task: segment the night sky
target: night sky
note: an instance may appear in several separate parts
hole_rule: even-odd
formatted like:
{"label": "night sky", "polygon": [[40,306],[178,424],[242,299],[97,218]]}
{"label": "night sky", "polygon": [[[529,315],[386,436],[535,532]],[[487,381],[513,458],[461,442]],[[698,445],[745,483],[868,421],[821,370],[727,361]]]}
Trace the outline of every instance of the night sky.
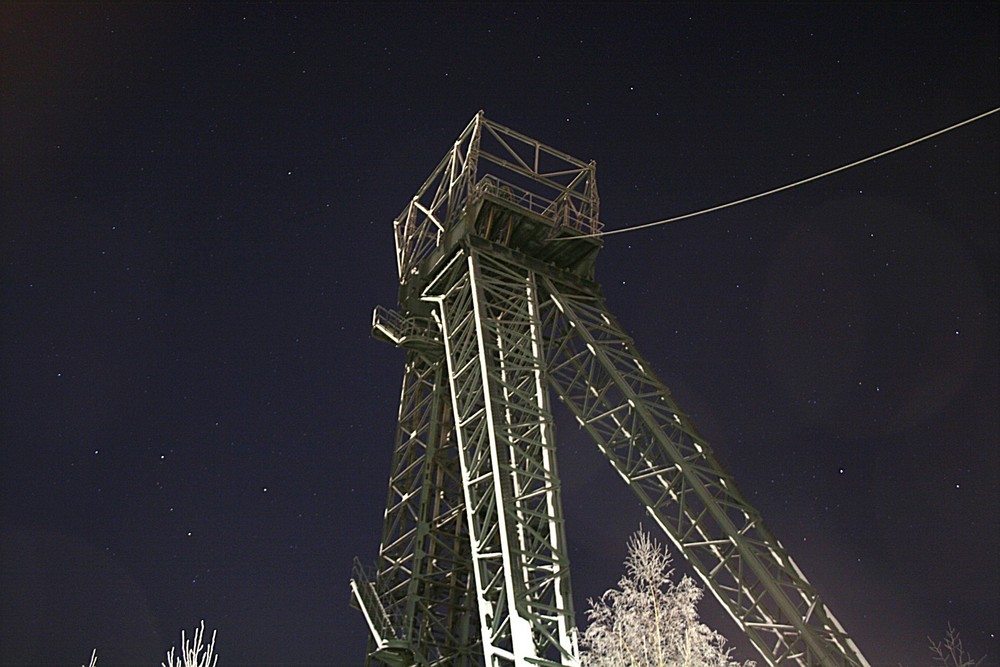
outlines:
{"label": "night sky", "polygon": [[[404,353],[369,337],[371,308],[397,302],[392,222],[479,108],[491,119],[584,160],[597,160],[603,222],[610,229],[698,210],[788,183],[903,143],[1000,105],[998,4],[515,5],[5,4],[0,9],[0,476],[0,653],[4,665],[79,665],[96,646],[101,665],[157,665],[185,627],[218,628],[219,665],[361,665],[368,631],[347,593],[353,556],[375,562],[395,427]],[[1000,113],[893,155],[793,190],[703,217],[607,239],[596,268],[611,308],[873,665],[928,664],[927,640],[955,624],[971,653],[1000,665],[998,306]],[[626,540],[644,518],[640,506],[570,418],[558,414],[560,461],[578,614],[621,575]],[[701,614],[748,658],[756,657],[712,599]]]}

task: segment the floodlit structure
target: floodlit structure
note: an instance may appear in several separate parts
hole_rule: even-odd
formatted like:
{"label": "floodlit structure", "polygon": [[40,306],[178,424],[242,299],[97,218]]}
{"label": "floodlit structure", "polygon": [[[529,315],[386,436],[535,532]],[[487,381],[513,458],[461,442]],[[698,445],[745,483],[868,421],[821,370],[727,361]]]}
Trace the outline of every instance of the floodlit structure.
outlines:
{"label": "floodlit structure", "polygon": [[373,334],[407,351],[380,554],[372,571],[356,563],[351,592],[371,631],[368,664],[528,666],[579,665],[578,636],[574,617],[550,396],[562,402],[769,664],[868,667],[868,663],[753,507],[749,504],[609,310],[594,277],[594,260],[601,246],[595,167],[486,119],[480,111],[394,223],[399,286],[399,310],[375,309]]}

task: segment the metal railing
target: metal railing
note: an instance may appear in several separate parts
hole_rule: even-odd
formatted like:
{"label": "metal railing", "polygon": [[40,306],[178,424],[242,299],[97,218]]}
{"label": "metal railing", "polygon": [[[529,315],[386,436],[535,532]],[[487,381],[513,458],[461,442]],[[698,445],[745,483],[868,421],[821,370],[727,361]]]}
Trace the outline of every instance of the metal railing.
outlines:
{"label": "metal railing", "polygon": [[426,317],[407,316],[401,311],[388,308],[378,305],[373,311],[372,322],[373,333],[376,337],[385,339],[398,346],[409,347],[426,350],[441,348],[442,344],[438,331],[432,326]]}
{"label": "metal railing", "polygon": [[593,234],[601,230],[594,163],[581,161],[515,131],[488,120],[479,111],[393,223],[400,283],[405,283],[416,273],[421,262],[432,254],[472,198],[484,192],[506,197],[509,201],[551,221],[558,227],[570,228],[585,234]]}
{"label": "metal railing", "polygon": [[355,558],[352,570],[351,589],[368,624],[376,643],[380,648],[386,645],[389,640],[396,637],[394,628],[387,613],[379,598],[369,575],[359,559]]}
{"label": "metal railing", "polygon": [[489,194],[527,210],[551,221],[561,227],[568,227],[587,234],[591,234],[601,230],[603,224],[592,215],[583,201],[566,193],[555,199],[548,198],[502,179],[492,174],[485,174],[476,187],[476,193]]}

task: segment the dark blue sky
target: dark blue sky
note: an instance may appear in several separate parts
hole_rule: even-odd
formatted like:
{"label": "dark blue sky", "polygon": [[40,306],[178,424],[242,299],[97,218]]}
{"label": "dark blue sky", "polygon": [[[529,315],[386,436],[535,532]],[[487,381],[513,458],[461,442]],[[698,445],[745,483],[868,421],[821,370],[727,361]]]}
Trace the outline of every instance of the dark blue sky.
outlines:
{"label": "dark blue sky", "polygon": [[[403,354],[369,338],[370,308],[396,302],[391,223],[476,111],[579,158],[597,160],[603,222],[611,229],[696,210],[797,180],[929,133],[999,105],[997,4],[512,5],[508,4],[111,5],[7,3],[0,8],[0,474],[1,658],[6,665],[79,665],[96,645],[102,664],[157,664],[180,631],[202,619],[219,630],[220,665],[361,664],[365,623],[347,604],[351,559],[375,560],[380,534]],[[994,116],[918,146],[789,192],[675,225],[607,238],[596,268],[611,307],[874,666],[927,662],[926,639],[955,624],[973,653],[999,657],[998,346],[998,116]],[[627,537],[643,519],[638,504],[570,420],[559,419],[560,460],[578,610],[619,579]],[[707,599],[704,619],[744,648],[734,628]]]}

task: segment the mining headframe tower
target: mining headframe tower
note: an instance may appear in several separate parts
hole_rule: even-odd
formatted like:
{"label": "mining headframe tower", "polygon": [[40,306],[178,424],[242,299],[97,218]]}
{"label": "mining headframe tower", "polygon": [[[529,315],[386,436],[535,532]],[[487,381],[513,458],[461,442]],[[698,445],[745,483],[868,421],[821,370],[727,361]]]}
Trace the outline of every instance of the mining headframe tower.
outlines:
{"label": "mining headframe tower", "polygon": [[350,588],[371,632],[367,663],[393,666],[571,666],[580,665],[550,397],[562,402],[769,665],[869,667],[862,654],[681,410],[610,311],[594,276],[594,261],[602,245],[594,162],[583,162],[488,119],[479,112],[393,224],[400,290],[398,309],[375,309],[373,335],[407,351],[380,553],[373,570],[356,565]]}

